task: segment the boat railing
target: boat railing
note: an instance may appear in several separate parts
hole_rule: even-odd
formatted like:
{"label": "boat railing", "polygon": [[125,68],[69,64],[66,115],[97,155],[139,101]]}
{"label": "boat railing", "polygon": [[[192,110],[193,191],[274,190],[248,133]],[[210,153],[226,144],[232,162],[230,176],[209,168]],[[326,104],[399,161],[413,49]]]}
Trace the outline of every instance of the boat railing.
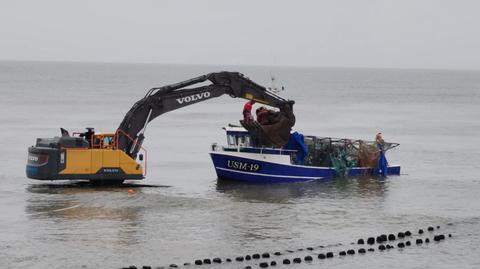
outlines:
{"label": "boat railing", "polygon": [[219,146],[215,143],[213,144],[212,145],[212,151],[233,151],[251,153],[268,154],[287,155],[296,154],[298,150],[293,150],[278,148],[260,147],[244,146],[240,145],[234,146]]}

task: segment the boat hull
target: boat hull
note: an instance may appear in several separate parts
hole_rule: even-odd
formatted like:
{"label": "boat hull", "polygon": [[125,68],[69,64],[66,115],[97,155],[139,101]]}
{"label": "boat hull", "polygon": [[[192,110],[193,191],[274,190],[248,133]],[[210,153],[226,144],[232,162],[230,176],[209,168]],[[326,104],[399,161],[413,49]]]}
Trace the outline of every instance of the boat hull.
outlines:
{"label": "boat hull", "polygon": [[[284,160],[278,159],[274,162],[270,162],[269,154],[263,154],[228,152],[220,152],[216,151],[210,153],[218,178],[223,179],[235,180],[256,183],[273,183],[294,182],[314,180],[328,179],[339,176],[333,167],[319,167],[296,165],[288,164],[289,158],[287,155]],[[377,169],[370,167],[358,167],[346,169],[344,176],[365,176],[378,174]],[[400,166],[388,166],[387,175],[400,175]]]}

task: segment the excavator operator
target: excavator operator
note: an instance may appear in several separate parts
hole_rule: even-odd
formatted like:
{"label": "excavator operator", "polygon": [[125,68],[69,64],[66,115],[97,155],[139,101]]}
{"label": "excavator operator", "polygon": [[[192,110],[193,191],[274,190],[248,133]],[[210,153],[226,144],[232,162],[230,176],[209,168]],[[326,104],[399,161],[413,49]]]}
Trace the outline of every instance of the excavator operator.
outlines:
{"label": "excavator operator", "polygon": [[90,147],[92,147],[91,142],[91,140],[93,136],[95,133],[94,128],[88,127],[87,126],[87,131],[83,133],[80,134],[80,137],[86,138],[85,139],[90,145]]}

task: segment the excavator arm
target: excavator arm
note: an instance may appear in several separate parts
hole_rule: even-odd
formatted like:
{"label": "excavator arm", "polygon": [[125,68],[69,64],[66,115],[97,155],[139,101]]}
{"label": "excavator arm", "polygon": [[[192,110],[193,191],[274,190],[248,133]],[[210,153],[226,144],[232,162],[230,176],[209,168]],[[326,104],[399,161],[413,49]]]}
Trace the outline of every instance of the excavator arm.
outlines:
{"label": "excavator arm", "polygon": [[[124,151],[133,158],[135,158],[144,140],[144,133],[149,122],[164,113],[220,96],[224,94],[227,94],[234,98],[239,97],[281,109],[279,110],[287,116],[290,127],[295,124],[295,117],[293,116],[292,107],[295,101],[287,100],[269,91],[264,87],[259,85],[247,78],[243,74],[236,72],[219,72],[200,76],[195,78],[174,84],[150,89],[142,99],[136,102],[126,115],[117,130],[116,135],[116,139],[117,143],[116,147]],[[211,82],[207,85],[198,85],[206,82]]]}

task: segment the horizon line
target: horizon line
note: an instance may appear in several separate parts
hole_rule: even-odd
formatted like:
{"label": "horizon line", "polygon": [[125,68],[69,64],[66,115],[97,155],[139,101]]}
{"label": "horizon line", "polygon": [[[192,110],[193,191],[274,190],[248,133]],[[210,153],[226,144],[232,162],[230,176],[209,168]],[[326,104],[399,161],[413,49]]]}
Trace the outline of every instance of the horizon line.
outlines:
{"label": "horizon line", "polygon": [[384,69],[391,70],[407,70],[430,71],[441,71],[474,72],[479,72],[480,69],[458,68],[446,68],[438,67],[440,68],[426,67],[380,67],[358,66],[351,66],[307,65],[278,65],[256,64],[229,64],[207,63],[171,63],[149,62],[138,62],[116,61],[96,61],[88,60],[84,61],[74,60],[36,60],[14,59],[0,59],[0,62],[21,62],[44,63],[56,63],[101,64],[129,64],[152,65],[158,65],[197,66],[209,66],[254,67],[266,67],[270,68],[274,67],[281,68],[308,68],[331,69],[363,69],[380,70]]}

